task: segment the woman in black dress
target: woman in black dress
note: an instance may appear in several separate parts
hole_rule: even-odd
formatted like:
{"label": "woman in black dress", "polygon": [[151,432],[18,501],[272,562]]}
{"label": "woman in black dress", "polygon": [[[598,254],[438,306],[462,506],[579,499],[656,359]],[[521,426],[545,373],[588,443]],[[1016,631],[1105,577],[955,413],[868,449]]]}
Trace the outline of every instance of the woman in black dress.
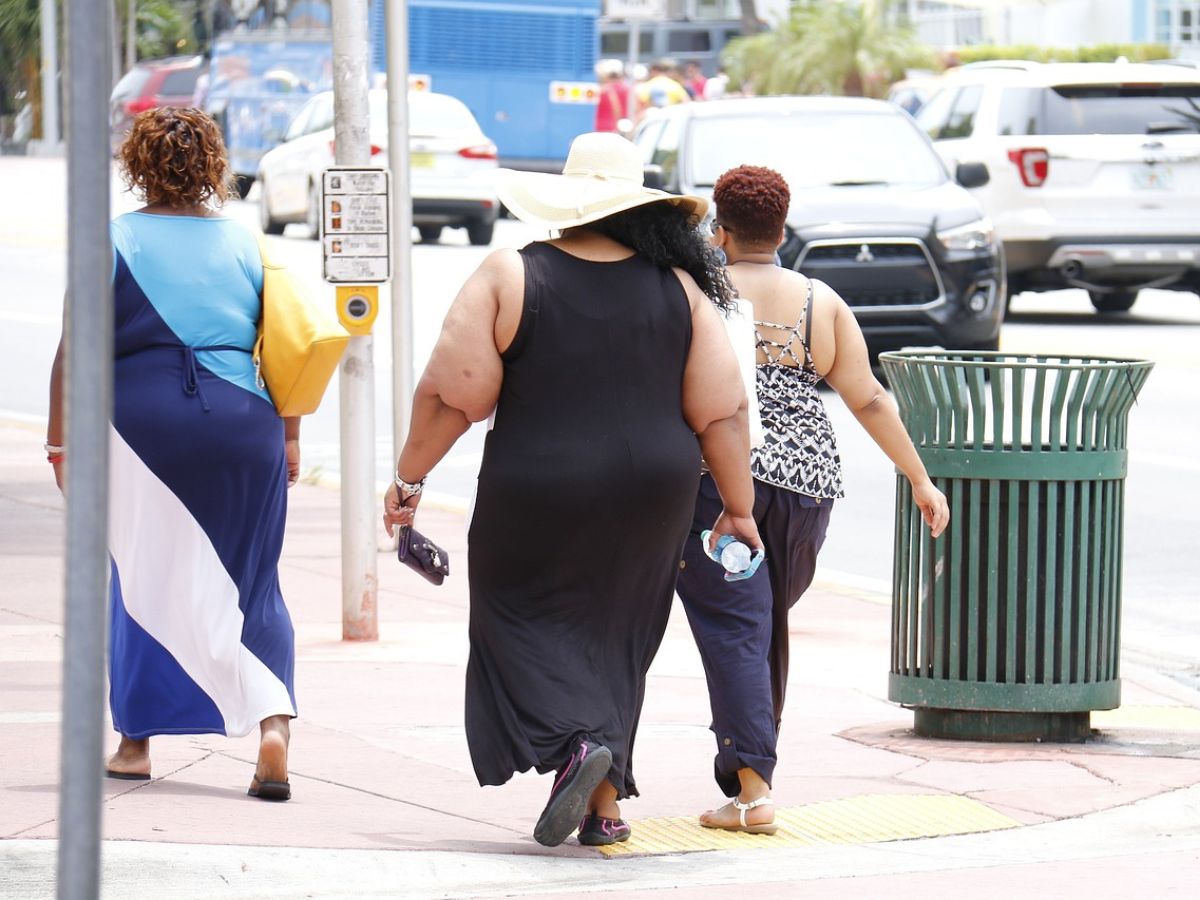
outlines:
{"label": "woman in black dress", "polygon": [[716,257],[695,228],[707,202],[645,189],[637,147],[614,134],[586,134],[575,140],[562,175],[505,172],[500,197],[517,217],[561,232],[557,239],[493,253],[469,279],[453,305],[414,397],[412,426],[384,504],[386,525],[410,524],[425,475],[471,424],[496,413],[495,425],[487,440],[469,539],[470,647],[466,693],[466,730],[479,783],[494,786],[527,769],[558,773],[533,835],[542,844],[557,845],[578,827],[580,842],[595,845],[629,838],[616,801],[637,794],[630,760],[649,666],[662,639],[704,456],[725,504],[712,528],[760,547],[753,519],[745,393],[732,350],[713,304],[728,303],[729,287]]}

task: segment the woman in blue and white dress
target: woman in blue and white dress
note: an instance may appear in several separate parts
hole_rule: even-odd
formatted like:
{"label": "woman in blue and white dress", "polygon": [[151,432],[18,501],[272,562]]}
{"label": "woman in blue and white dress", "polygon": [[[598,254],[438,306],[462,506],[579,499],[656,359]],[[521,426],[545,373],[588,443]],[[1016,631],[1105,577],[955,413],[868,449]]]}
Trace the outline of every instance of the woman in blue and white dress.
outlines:
{"label": "woman in blue and white dress", "polygon": [[[257,379],[251,355],[261,310],[262,264],[254,235],[237,223],[212,212],[229,194],[230,172],[217,123],[200,110],[161,108],[139,115],[118,155],[126,180],[147,205],[112,222],[115,355],[113,417],[110,430],[110,551],[111,555],[110,700],[113,724],[122,741],[106,764],[109,778],[149,779],[151,735],[213,733],[239,737],[261,728],[260,752],[249,794],[266,799],[288,800],[287,753],[290,718],[296,715],[293,687],[294,633],[277,577],[286,512],[286,491],[299,472],[298,420],[282,420]],[[61,487],[63,447],[62,341],[52,374],[48,451]]]}

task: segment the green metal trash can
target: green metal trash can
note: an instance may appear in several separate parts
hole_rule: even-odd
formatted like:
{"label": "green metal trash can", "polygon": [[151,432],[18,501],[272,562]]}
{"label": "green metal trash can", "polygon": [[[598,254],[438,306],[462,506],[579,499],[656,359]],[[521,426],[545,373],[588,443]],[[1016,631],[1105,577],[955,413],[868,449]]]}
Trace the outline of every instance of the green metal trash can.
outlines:
{"label": "green metal trash can", "polygon": [[1098,357],[1036,356],[1003,353],[903,351],[879,356],[907,429],[933,481],[947,496],[951,522],[940,539],[931,541],[902,474],[897,483],[889,699],[915,710],[914,728],[919,735],[960,739],[1081,741],[1089,737],[1090,711],[1116,708],[1120,704],[1119,651],[1127,416],[1152,368],[1151,362]]}

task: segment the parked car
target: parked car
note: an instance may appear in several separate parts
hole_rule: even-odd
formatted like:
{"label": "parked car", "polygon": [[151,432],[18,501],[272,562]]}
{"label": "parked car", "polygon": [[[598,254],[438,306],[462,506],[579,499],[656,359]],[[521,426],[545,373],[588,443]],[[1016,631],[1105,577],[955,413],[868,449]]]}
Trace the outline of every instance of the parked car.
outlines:
{"label": "parked car", "polygon": [[902,109],[915,116],[921,107],[938,88],[940,83],[940,75],[927,74],[913,76],[894,83],[890,88],[886,99]]}
{"label": "parked car", "polygon": [[708,195],[720,173],[742,164],[764,165],[781,173],[789,183],[793,200],[779,254],[782,264],[831,285],[846,301],[860,323],[872,355],[907,346],[939,346],[949,349],[997,349],[1005,301],[1004,260],[990,222],[962,184],[976,186],[987,179],[982,165],[960,167],[956,184],[911,116],[888,102],[857,98],[781,97],[725,100],[668,107],[645,119],[634,136],[647,166],[647,182],[672,191]]}
{"label": "parked car", "polygon": [[197,80],[207,67],[202,56],[184,56],[137,62],[116,84],[110,98],[110,120],[112,145],[114,149],[124,140],[136,115],[149,109],[166,106],[192,107]]}
{"label": "parked car", "polygon": [[[493,186],[498,153],[465,105],[454,97],[430,92],[409,91],[411,190],[414,222],[424,243],[437,243],[445,226],[465,228],[472,245],[489,245],[500,205]],[[307,222],[314,239],[319,233],[321,171],[334,164],[333,93],[323,92],[314,96],[296,115],[288,127],[284,142],[263,156],[258,169],[260,222],[265,233],[280,234],[289,222]],[[387,93],[376,89],[369,94],[371,152],[373,163],[387,164]]]}
{"label": "parked car", "polygon": [[1006,249],[1011,292],[1084,288],[1097,312],[1114,313],[1131,309],[1141,288],[1154,287],[1180,291],[1200,291],[1200,71],[1185,66],[1120,63],[1049,64],[1007,61],[993,64],[975,63],[943,76],[940,89],[918,112],[916,118],[950,167],[960,162],[985,163],[992,178],[973,192],[991,218]]}

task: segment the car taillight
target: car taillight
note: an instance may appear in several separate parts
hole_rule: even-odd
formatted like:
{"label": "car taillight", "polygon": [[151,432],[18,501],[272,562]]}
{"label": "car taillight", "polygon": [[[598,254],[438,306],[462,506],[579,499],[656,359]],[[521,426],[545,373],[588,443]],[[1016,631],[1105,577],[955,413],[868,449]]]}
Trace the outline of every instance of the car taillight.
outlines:
{"label": "car taillight", "polygon": [[471,159],[497,159],[497,147],[491,143],[483,144],[466,147],[458,151],[459,155],[464,158]]}
{"label": "car taillight", "polygon": [[1047,179],[1049,164],[1049,155],[1047,150],[1040,148],[1009,149],[1008,157],[1017,167],[1023,184],[1028,187],[1041,187]]}
{"label": "car taillight", "polygon": [[[372,144],[369,146],[370,154],[373,157],[384,152],[384,149],[378,145]],[[336,141],[332,139],[329,143],[330,154],[336,157]]]}
{"label": "car taillight", "polygon": [[147,98],[144,97],[131,100],[125,102],[125,111],[127,115],[134,116],[150,109],[155,108],[157,104],[154,98]]}

